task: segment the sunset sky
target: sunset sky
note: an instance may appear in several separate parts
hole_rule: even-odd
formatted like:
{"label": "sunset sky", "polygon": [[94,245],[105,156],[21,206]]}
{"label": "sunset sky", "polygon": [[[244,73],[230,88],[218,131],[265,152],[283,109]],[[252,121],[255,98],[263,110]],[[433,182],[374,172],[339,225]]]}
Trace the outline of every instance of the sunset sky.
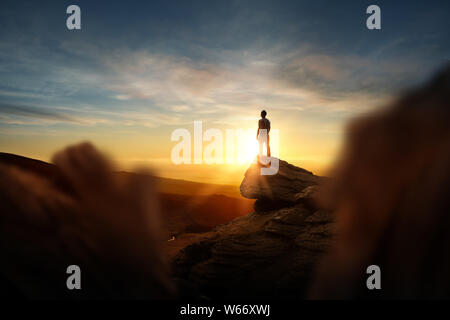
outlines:
{"label": "sunset sky", "polygon": [[[280,131],[280,158],[323,175],[332,162],[342,141],[343,128],[348,119],[381,106],[401,90],[424,80],[450,59],[450,21],[448,17],[450,1],[203,1],[16,1],[0,1],[0,150],[49,161],[53,153],[69,144],[89,140],[113,157],[121,168],[130,170],[136,166],[153,166],[161,176],[206,182],[239,183],[247,165],[173,165],[170,161],[171,148],[177,143],[170,140],[173,130],[184,127],[193,133],[193,120],[202,120],[204,128],[231,129],[256,129],[261,109],[266,109],[273,128]],[[71,4],[79,4],[82,14],[82,30],[69,31],[66,27],[66,7]],[[365,9],[371,4],[377,4],[381,7],[382,30],[367,30]]]}

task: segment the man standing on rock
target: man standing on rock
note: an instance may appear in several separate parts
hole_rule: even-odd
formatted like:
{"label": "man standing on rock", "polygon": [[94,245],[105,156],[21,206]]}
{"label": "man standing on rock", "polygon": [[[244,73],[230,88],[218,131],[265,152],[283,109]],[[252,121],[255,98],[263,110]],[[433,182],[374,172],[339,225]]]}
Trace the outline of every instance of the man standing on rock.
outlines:
{"label": "man standing on rock", "polygon": [[267,113],[264,109],[261,113],[261,118],[258,123],[257,138],[259,142],[259,153],[258,157],[262,156],[263,154],[263,144],[266,144],[267,154],[268,158],[269,157],[271,156],[269,142],[270,122],[266,117]]}

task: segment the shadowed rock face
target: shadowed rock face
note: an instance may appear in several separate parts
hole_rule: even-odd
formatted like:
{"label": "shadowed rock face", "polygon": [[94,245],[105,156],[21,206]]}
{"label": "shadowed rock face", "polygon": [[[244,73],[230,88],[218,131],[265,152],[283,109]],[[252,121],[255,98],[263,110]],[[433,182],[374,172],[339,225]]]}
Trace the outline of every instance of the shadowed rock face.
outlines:
{"label": "shadowed rock face", "polygon": [[279,169],[277,175],[261,175],[261,165],[257,162],[253,163],[248,169],[242,182],[240,188],[241,195],[246,198],[274,201],[281,201],[293,203],[297,201],[298,196],[297,194],[309,186],[319,184],[321,178],[302,168],[294,166],[283,160],[279,160]]}
{"label": "shadowed rock face", "polygon": [[[317,183],[322,179],[305,170],[291,165],[281,160],[279,175],[267,176],[268,186],[261,185],[262,179],[257,177],[258,165],[252,165],[247,171],[240,190],[244,196],[257,198],[254,212],[218,227],[181,251],[174,260],[175,276],[188,282],[204,295],[214,298],[298,298],[303,296],[317,261],[329,247],[332,235],[333,220],[329,212],[318,209],[311,200],[317,189]],[[268,187],[274,185],[274,192],[269,192]],[[270,194],[272,201],[266,197]]]}

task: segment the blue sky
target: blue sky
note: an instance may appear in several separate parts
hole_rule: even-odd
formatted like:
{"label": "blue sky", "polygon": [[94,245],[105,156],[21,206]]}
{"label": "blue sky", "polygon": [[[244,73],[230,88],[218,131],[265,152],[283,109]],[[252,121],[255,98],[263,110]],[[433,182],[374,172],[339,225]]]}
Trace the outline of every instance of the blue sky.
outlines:
{"label": "blue sky", "polygon": [[[381,105],[400,90],[421,82],[450,58],[449,21],[450,5],[447,1],[94,1],[1,1],[0,11],[0,150],[48,159],[57,148],[85,138],[98,143],[118,158],[124,158],[124,152],[115,149],[122,145],[129,158],[167,157],[171,129],[190,126],[195,119],[217,127],[252,127],[262,105],[267,109],[271,118],[285,133],[286,157],[320,159],[334,153],[339,144],[342,127],[347,119]],[[82,31],[68,31],[65,25],[66,7],[71,4],[79,4],[82,14]],[[381,7],[382,30],[369,30],[365,27],[366,9],[372,3]],[[308,142],[298,149],[291,148],[296,139]]]}

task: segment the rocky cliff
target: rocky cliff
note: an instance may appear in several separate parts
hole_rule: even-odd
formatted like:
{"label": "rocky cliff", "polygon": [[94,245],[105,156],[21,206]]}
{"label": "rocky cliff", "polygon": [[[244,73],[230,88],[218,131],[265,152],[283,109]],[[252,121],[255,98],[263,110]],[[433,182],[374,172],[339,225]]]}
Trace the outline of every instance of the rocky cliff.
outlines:
{"label": "rocky cliff", "polygon": [[256,163],[249,167],[240,188],[243,197],[257,199],[255,203],[255,212],[222,225],[207,233],[179,252],[174,261],[174,271],[177,278],[195,288],[203,295],[213,298],[292,298],[303,297],[319,257],[328,249],[332,238],[333,220],[330,213],[317,207],[314,202],[314,197],[324,179],[315,175],[308,171],[280,160],[279,172],[272,176],[263,176],[259,174],[260,165]]}

